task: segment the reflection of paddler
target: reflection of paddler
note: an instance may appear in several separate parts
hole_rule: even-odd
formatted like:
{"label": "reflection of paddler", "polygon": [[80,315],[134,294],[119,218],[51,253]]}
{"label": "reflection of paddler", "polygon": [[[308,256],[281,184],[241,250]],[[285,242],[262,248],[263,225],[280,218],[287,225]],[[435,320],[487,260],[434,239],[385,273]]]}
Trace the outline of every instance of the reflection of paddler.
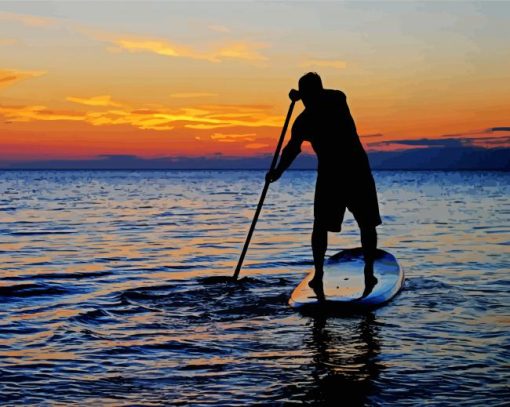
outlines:
{"label": "reflection of paddler", "polygon": [[[321,405],[340,405],[359,406],[367,404],[369,396],[373,394],[375,389],[374,382],[377,378],[381,369],[381,365],[377,363],[376,359],[380,351],[380,345],[378,340],[374,314],[370,313],[362,316],[358,325],[353,328],[351,336],[338,331],[337,327],[331,327],[336,319],[330,319],[331,323],[327,324],[327,318],[323,316],[314,317],[310,346],[313,353],[314,369],[312,374],[315,386],[307,395],[306,399],[314,404]],[[340,324],[346,324],[345,319]]]}
{"label": "reflection of paddler", "polygon": [[366,266],[365,270],[366,290],[368,294],[377,281],[373,275],[373,263],[377,245],[377,237],[376,228],[381,222],[375,185],[366,153],[359,139],[354,121],[350,113],[345,94],[337,90],[323,89],[320,77],[315,73],[308,73],[299,80],[299,91],[292,90],[289,95],[293,101],[302,100],[305,107],[304,111],[297,117],[293,125],[291,139],[283,150],[281,158],[276,168],[268,172],[266,179],[271,182],[275,182],[290,165],[300,152],[303,140],[310,142],[318,158],[318,168],[314,204],[314,224],[312,236],[312,246],[315,268],[315,275],[309,283],[319,297],[322,296],[322,285],[324,258],[327,247],[327,231],[340,232],[345,210],[349,209],[358,223]]}

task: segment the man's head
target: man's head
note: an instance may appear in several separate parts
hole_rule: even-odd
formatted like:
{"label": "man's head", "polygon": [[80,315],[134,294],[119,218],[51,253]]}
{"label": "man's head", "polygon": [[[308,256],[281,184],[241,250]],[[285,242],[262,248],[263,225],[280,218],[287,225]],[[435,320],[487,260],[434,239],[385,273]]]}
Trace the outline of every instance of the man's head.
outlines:
{"label": "man's head", "polygon": [[316,73],[310,72],[302,76],[299,80],[299,92],[302,100],[305,106],[313,104],[323,90],[322,82],[320,76]]}

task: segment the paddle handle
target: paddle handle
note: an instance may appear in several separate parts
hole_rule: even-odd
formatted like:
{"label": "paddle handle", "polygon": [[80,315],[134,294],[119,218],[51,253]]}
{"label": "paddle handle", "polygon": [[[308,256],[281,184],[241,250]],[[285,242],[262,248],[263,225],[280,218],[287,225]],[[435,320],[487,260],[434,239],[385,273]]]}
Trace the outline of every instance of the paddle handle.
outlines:
{"label": "paddle handle", "polygon": [[[237,265],[232,279],[237,279],[239,275],[246,253],[260,213],[269,187],[270,181],[269,183],[266,179],[251,225],[245,242]],[[296,101],[292,101],[290,105],[280,137],[270,167],[270,171],[275,169],[286,133],[293,110]]]}

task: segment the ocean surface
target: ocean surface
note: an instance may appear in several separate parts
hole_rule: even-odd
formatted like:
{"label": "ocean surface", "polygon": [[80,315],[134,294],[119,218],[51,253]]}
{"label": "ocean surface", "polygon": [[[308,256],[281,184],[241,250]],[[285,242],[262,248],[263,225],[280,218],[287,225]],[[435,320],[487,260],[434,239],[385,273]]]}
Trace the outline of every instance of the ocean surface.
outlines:
{"label": "ocean surface", "polygon": [[[389,304],[372,312],[332,316],[305,316],[286,305],[291,291],[312,267],[310,239],[315,172],[291,171],[271,186],[240,276],[248,277],[240,284],[211,283],[203,277],[232,274],[263,186],[264,171],[0,171],[0,405],[143,405],[279,405],[504,406],[510,399],[510,255],[510,172],[374,172],[384,224],[378,228],[380,247],[396,255],[406,272],[405,289]],[[330,253],[359,245],[358,231],[352,216],[348,214],[341,234],[330,234]]]}

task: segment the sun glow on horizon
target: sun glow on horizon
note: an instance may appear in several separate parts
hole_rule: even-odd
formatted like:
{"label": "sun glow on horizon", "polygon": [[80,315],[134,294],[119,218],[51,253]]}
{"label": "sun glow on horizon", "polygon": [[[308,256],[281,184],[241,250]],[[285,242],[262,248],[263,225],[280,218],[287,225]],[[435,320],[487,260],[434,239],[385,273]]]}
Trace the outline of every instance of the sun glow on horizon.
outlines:
{"label": "sun glow on horizon", "polygon": [[[211,6],[200,11],[181,3],[153,3],[146,9],[141,2],[128,3],[122,16],[115,13],[119,4],[103,2],[101,9],[91,3],[39,2],[39,13],[31,13],[18,2],[0,2],[0,55],[10,66],[0,66],[0,161],[74,158],[121,154],[149,157],[222,155],[245,156],[268,154],[273,150],[288,106],[287,94],[304,72],[311,69],[320,72],[326,87],[344,89],[363,143],[371,152],[437,146],[428,140],[449,140],[451,146],[510,147],[507,112],[510,76],[506,68],[510,61],[504,40],[510,33],[504,17],[510,15],[510,6],[479,3],[459,10],[451,4],[396,5],[379,4],[368,12],[368,5],[345,3],[324,4],[315,8],[312,3],[289,4],[232,4],[228,11]],[[292,10],[294,18],[283,27],[277,22]],[[375,18],[387,25],[369,25]],[[480,32],[476,38],[470,34],[473,26]]]}

